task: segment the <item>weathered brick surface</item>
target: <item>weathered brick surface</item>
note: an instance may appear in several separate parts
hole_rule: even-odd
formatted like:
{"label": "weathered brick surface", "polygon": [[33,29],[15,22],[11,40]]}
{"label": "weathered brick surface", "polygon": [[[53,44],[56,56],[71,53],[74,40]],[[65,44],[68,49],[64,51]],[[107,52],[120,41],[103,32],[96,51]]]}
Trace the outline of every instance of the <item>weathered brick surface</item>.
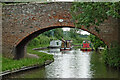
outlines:
{"label": "weathered brick surface", "polygon": [[[73,23],[73,21],[71,17],[70,12],[71,3],[49,3],[45,4],[41,3],[31,3],[27,4],[11,5],[9,5],[3,6],[2,11],[3,11],[2,26],[3,32],[2,30],[3,35],[2,39],[3,43],[3,52],[4,54],[8,54],[7,56],[13,57],[16,53],[15,51],[18,44],[23,44],[24,46],[21,46],[22,47],[24,47],[26,45],[28,41],[32,39],[44,31],[49,30],[55,28],[61,28],[65,26],[70,27],[75,27]],[[89,30],[87,29],[83,26],[81,29],[85,30],[91,33],[96,35],[97,36],[102,40],[108,45],[113,41],[116,40],[118,41],[118,20],[116,19],[109,18],[108,20],[104,20],[106,21],[99,26],[97,27],[101,29],[101,30],[99,34],[95,31],[94,26],[91,26]],[[64,20],[63,22],[59,22],[59,19],[63,19]],[[20,48],[20,45],[19,47]]]}

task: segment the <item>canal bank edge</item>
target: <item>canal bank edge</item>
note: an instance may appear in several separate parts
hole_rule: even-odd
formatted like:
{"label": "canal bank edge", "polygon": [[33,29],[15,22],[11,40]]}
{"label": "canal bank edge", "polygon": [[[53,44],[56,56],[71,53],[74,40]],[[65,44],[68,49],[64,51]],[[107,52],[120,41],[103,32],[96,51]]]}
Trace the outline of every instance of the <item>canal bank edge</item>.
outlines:
{"label": "canal bank edge", "polygon": [[51,64],[54,60],[46,60],[44,64],[42,65],[37,65],[29,66],[25,66],[19,69],[13,70],[12,71],[8,70],[1,73],[0,72],[1,75],[0,76],[3,76],[16,73],[19,72],[28,70],[38,68]]}

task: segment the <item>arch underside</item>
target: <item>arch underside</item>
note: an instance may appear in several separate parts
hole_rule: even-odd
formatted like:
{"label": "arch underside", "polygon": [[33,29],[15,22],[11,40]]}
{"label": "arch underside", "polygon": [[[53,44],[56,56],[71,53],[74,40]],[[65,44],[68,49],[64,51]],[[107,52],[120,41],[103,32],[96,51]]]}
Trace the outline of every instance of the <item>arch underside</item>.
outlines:
{"label": "arch underside", "polygon": [[[15,51],[16,55],[15,53],[15,59],[19,59],[25,57],[26,53],[27,55],[26,49],[27,43],[42,33],[46,31],[48,31],[52,29],[59,28],[67,27],[71,28],[75,28],[75,26],[49,26],[51,27],[44,28],[34,32],[29,35],[28,35],[25,37],[20,41],[19,42],[16,47],[16,53]],[[80,29],[88,32],[96,36],[98,36],[94,34],[96,33],[91,32],[86,29],[82,28],[78,28]],[[98,38],[100,38],[99,35]],[[102,39],[101,40],[104,42]]]}

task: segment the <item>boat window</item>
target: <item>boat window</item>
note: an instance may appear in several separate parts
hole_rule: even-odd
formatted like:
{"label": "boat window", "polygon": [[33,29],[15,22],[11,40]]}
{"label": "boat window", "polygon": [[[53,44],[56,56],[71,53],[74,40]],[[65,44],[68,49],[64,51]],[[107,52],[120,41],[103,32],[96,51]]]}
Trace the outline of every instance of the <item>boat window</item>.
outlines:
{"label": "boat window", "polygon": [[60,45],[58,44],[60,43],[56,42],[57,45]]}

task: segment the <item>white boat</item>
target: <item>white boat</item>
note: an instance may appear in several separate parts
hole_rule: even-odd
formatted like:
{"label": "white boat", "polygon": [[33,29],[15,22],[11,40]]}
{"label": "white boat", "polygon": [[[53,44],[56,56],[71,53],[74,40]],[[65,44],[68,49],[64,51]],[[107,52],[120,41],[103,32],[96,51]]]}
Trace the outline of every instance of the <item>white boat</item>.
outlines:
{"label": "white boat", "polygon": [[60,48],[62,43],[62,41],[58,40],[53,40],[50,42],[50,46],[48,47],[55,48]]}

